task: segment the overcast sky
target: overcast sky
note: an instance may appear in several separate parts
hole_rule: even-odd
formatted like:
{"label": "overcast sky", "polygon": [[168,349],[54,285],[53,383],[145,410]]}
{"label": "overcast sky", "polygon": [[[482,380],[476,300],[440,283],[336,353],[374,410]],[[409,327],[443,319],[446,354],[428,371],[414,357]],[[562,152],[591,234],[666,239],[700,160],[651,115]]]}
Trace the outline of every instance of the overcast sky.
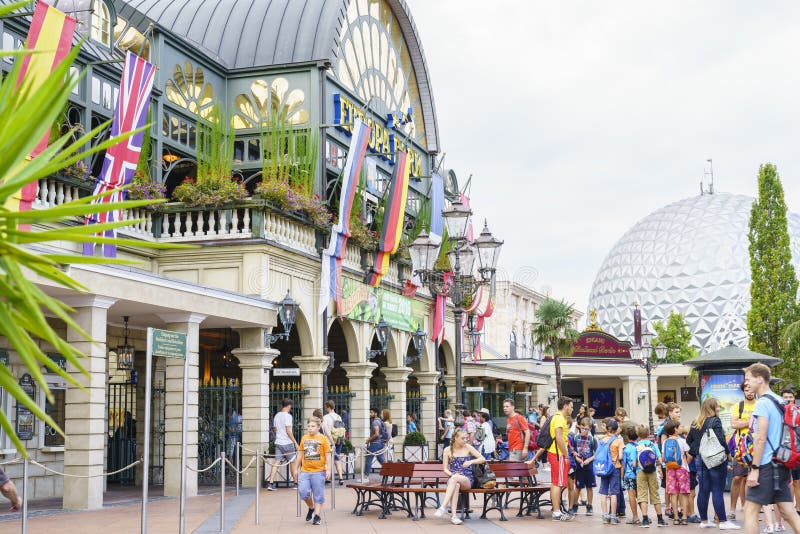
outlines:
{"label": "overcast sky", "polygon": [[789,209],[800,212],[800,2],[690,1],[653,2],[649,1],[408,0],[428,61],[446,167],[454,167],[461,181],[473,173],[473,209],[489,220],[491,230],[505,242],[500,262],[509,275],[586,309],[593,279],[608,251],[629,227],[663,205],[698,193],[707,158],[713,158],[716,190],[755,196],[759,163],[775,162],[782,177]]}

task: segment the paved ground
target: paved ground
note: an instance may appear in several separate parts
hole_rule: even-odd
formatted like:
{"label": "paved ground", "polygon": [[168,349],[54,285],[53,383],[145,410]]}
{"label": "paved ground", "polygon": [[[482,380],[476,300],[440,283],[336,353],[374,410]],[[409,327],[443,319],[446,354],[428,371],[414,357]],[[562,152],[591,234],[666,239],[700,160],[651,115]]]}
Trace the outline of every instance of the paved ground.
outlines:
{"label": "paved ground", "polygon": [[[499,522],[496,512],[491,512],[491,520],[471,519],[462,526],[452,526],[448,520],[434,518],[430,509],[426,520],[414,521],[397,512],[385,520],[378,519],[378,512],[373,509],[360,518],[350,514],[354,504],[353,491],[338,486],[335,494],[336,508],[332,510],[330,501],[325,506],[322,526],[312,526],[304,521],[305,507],[301,505],[301,517],[297,517],[296,494],[294,490],[282,489],[275,492],[260,491],[260,525],[255,525],[255,491],[244,489],[238,498],[230,490],[226,501],[225,518],[225,532],[285,534],[304,533],[349,534],[388,533],[402,532],[406,533],[473,532],[480,534],[524,533],[535,532],[544,534],[573,532],[577,529],[585,531],[595,528],[621,533],[641,533],[643,529],[625,525],[613,526],[603,525],[598,515],[590,517],[579,515],[572,523],[551,522],[548,510],[544,512],[547,519],[517,518],[509,513],[510,521]],[[32,534],[46,533],[117,534],[140,532],[140,503],[125,501],[112,504],[101,510],[88,512],[38,511],[29,519],[28,532]],[[186,532],[206,533],[219,531],[219,493],[187,499]],[[177,499],[159,497],[148,506],[148,533],[178,533],[179,505]],[[14,532],[19,524],[18,516],[4,515],[0,521],[0,530]],[[671,526],[664,530],[696,531],[696,524],[683,527]]]}

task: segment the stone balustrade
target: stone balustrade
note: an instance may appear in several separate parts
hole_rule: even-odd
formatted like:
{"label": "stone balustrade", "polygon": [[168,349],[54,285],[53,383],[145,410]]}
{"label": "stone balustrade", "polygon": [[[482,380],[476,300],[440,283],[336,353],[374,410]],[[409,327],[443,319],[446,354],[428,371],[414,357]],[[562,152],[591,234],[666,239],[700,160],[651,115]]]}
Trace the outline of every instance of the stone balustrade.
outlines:
{"label": "stone balustrade", "polygon": [[292,249],[301,251],[315,256],[318,255],[316,247],[316,236],[314,227],[307,223],[299,221],[275,211],[267,210],[264,217],[263,237]]}
{"label": "stone balustrade", "polygon": [[252,226],[251,228],[253,207],[247,206],[243,207],[227,207],[177,210],[171,209],[162,214],[160,232],[157,239],[162,242],[204,241],[213,240],[246,239],[253,237]]}
{"label": "stone balustrade", "polygon": [[32,204],[33,209],[41,209],[55,207],[70,202],[79,198],[81,189],[75,184],[55,176],[51,176],[39,180],[39,186],[35,197]]}

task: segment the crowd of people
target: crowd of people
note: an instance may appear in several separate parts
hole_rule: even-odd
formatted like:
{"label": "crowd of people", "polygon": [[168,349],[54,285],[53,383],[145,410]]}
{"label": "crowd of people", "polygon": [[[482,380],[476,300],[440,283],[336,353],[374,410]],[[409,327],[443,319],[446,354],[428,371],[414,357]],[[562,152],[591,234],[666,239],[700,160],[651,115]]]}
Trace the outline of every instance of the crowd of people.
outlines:
{"label": "crowd of people", "polygon": [[[451,477],[444,505],[451,504],[452,523],[459,524],[454,510],[458,492],[472,484],[470,465],[488,460],[526,461],[534,471],[541,461],[548,463],[551,480],[550,499],[554,504],[552,520],[571,521],[583,506],[588,517],[594,514],[594,489],[598,488],[603,524],[628,524],[642,527],[697,524],[699,528],[744,529],[747,534],[759,534],[759,514],[764,513],[764,533],[786,531],[785,524],[800,533],[800,467],[789,468],[789,457],[800,456],[800,444],[786,438],[792,434],[800,438],[800,428],[786,424],[784,414],[796,403],[793,389],[783,388],[780,397],[770,390],[771,373],[767,366],[755,363],[746,369],[741,386],[744,399],[731,409],[731,433],[726,435],[720,416],[720,405],[713,396],[702,400],[699,415],[692,421],[681,421],[681,406],[674,402],[658,404],[653,412],[661,421],[654,430],[630,420],[625,408],[618,408],[613,416],[596,422],[594,410],[584,405],[576,407],[572,398],[560,397],[552,416],[545,405],[521,415],[510,398],[502,403],[506,421],[503,436],[485,409],[464,413],[460,426],[448,410],[438,424],[445,447],[442,461]],[[730,471],[732,476],[730,504],[726,510],[724,493]],[[743,526],[733,521],[739,513],[743,514]],[[446,510],[443,506],[435,515],[443,516]],[[507,446],[507,456],[497,452]],[[709,516],[709,503],[714,513]]]}

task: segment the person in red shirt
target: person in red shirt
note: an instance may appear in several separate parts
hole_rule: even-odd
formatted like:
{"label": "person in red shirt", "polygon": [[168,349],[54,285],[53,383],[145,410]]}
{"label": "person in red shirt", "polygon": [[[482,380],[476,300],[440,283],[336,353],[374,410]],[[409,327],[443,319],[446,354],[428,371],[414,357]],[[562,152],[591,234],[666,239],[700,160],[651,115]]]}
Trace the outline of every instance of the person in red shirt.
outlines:
{"label": "person in red shirt", "polygon": [[519,462],[526,459],[530,440],[530,432],[527,421],[524,416],[515,411],[515,404],[513,399],[508,398],[503,401],[503,412],[507,416],[506,431],[508,439],[509,455],[509,461],[515,462]]}

